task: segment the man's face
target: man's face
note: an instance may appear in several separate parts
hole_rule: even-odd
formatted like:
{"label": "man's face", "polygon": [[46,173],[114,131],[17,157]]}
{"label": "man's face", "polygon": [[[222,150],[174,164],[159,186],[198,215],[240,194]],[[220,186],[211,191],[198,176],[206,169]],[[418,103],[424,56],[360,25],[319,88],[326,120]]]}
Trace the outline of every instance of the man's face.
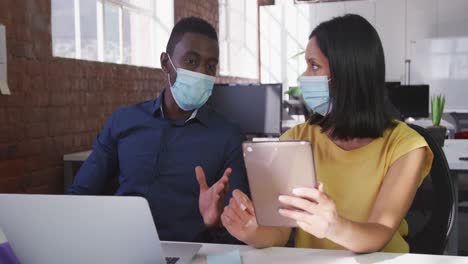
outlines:
{"label": "man's face", "polygon": [[[180,68],[216,77],[219,55],[219,49],[218,42],[204,35],[190,32],[184,34],[178,43],[175,45],[173,53],[171,57],[172,62],[176,68]],[[175,83],[176,73],[169,60],[167,53],[163,53],[161,57],[161,64],[164,71],[169,74],[171,84]]]}

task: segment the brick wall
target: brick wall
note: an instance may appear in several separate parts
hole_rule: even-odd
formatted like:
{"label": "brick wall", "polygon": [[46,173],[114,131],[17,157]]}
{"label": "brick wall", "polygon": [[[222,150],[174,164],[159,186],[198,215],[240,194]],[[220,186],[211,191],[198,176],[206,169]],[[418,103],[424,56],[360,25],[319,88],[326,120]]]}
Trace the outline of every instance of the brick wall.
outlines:
{"label": "brick wall", "polygon": [[[162,70],[105,63],[90,62],[52,57],[51,36],[51,0],[0,0],[0,22],[6,26],[8,54],[8,80],[12,93],[11,97],[0,95],[0,192],[49,193],[63,193],[63,154],[90,149],[93,141],[110,113],[117,107],[155,98],[167,83]],[[218,0],[200,1],[175,0],[175,16],[177,21],[184,17],[193,15],[202,17],[218,27]],[[257,81],[228,77],[220,77],[217,82],[252,82]]]}
{"label": "brick wall", "polygon": [[218,30],[219,19],[218,12],[218,0],[189,0],[191,1],[183,0],[174,0],[175,18],[176,22],[185,17],[192,16],[202,17],[213,25],[215,26],[216,30]]}

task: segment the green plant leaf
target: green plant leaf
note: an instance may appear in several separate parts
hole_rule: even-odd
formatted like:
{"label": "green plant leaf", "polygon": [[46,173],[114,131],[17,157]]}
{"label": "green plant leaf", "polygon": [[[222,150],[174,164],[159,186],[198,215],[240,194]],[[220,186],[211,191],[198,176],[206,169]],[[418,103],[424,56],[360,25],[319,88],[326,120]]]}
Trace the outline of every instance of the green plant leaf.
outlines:
{"label": "green plant leaf", "polygon": [[431,114],[433,126],[440,126],[440,122],[442,117],[445,105],[445,96],[443,95],[438,95],[436,96],[432,96],[431,99]]}
{"label": "green plant leaf", "polygon": [[284,93],[287,94],[290,96],[300,96],[302,95],[302,91],[301,91],[300,87],[296,86],[292,87],[291,86],[289,90]]}
{"label": "green plant leaf", "polygon": [[291,59],[297,58],[298,57],[306,53],[304,52],[306,51],[301,51],[291,57]]}

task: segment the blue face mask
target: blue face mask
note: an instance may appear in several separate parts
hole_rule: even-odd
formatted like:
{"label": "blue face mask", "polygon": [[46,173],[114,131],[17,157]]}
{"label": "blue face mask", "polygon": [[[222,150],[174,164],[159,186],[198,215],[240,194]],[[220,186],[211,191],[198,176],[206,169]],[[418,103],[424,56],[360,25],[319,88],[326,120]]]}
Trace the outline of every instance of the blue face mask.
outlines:
{"label": "blue face mask", "polygon": [[170,62],[177,74],[176,79],[173,85],[171,85],[171,91],[174,99],[176,103],[181,109],[185,111],[189,111],[197,109],[203,106],[211,95],[215,81],[215,77],[187,70],[180,68],[176,69],[173,64],[170,57],[169,58]]}
{"label": "blue face mask", "polygon": [[307,105],[311,110],[324,116],[328,113],[330,109],[329,86],[329,81],[327,76],[300,76],[300,86],[302,91],[302,95],[304,100]]}

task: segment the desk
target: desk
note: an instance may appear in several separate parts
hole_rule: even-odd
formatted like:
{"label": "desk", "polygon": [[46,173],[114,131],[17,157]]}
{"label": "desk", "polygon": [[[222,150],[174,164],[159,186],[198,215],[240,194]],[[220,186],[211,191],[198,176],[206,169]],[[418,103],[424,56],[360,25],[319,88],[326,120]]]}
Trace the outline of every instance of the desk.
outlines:
{"label": "desk", "polygon": [[468,171],[468,161],[459,160],[459,157],[468,156],[468,139],[445,139],[443,150],[446,156],[447,160],[449,164],[450,170],[455,171]]}
{"label": "desk", "polygon": [[[459,139],[449,140],[445,140],[443,150],[447,159],[448,164],[450,169],[453,180],[455,192],[455,204],[457,209],[458,209],[458,196],[459,192],[458,188],[459,182],[459,177],[460,173],[468,171],[468,161],[459,160],[459,157],[468,156],[468,140]],[[458,210],[456,210],[455,209],[454,223],[451,235],[448,242],[447,249],[447,253],[451,255],[457,255],[458,251],[458,237],[459,233],[458,214]]]}
{"label": "desk", "polygon": [[64,191],[66,192],[71,185],[73,181],[74,175],[73,166],[73,162],[84,162],[88,157],[91,153],[91,150],[88,150],[88,151],[66,154],[63,156],[64,166]]}
{"label": "desk", "polygon": [[[426,118],[422,118],[424,119],[409,120],[405,121],[408,123],[413,124],[426,128],[432,126],[433,126],[432,119]],[[449,138],[454,138],[455,128],[456,127],[452,124],[443,119],[442,119],[440,124],[443,126],[445,126],[449,135]]]}
{"label": "desk", "polygon": [[358,255],[348,251],[336,250],[323,250],[311,249],[289,248],[270,248],[258,250],[247,246],[211,244],[204,244],[191,263],[197,264],[206,263],[206,256],[210,255],[227,253],[234,250],[239,250],[241,254],[243,264],[256,263],[338,263],[351,263],[360,264],[383,263],[405,263],[412,264],[416,263],[433,264],[448,263],[453,264],[464,263],[468,263],[468,257],[430,255],[408,254],[383,253],[379,252],[370,254],[362,254]]}

